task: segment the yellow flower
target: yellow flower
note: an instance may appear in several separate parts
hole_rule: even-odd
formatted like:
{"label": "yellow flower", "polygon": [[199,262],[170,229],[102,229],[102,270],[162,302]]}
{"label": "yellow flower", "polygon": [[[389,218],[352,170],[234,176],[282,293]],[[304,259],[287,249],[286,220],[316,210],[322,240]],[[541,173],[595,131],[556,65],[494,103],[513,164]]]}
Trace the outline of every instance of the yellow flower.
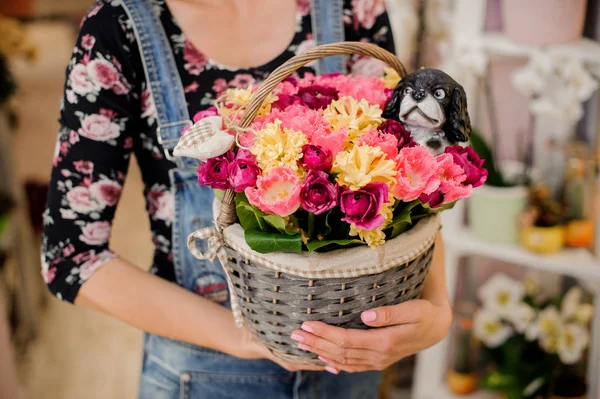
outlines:
{"label": "yellow flower", "polygon": [[333,165],[332,172],[338,173],[337,182],[341,185],[349,188],[352,190],[357,190],[372,182],[381,182],[385,183],[390,187],[395,183],[396,169],[396,164],[394,160],[388,159],[385,153],[378,147],[372,147],[365,144],[360,146],[354,146],[351,150],[338,152]]}
{"label": "yellow flower", "polygon": [[[225,95],[222,99],[220,106],[218,106],[220,115],[226,117],[240,111],[245,109],[249,104],[253,94],[254,93],[252,85],[251,85],[243,89],[236,88],[227,89]],[[272,94],[270,94],[264,101],[258,112],[258,115],[265,115],[271,111],[271,104],[277,101],[278,97]]]}
{"label": "yellow flower", "polygon": [[387,89],[393,89],[397,86],[401,79],[401,78],[396,70],[388,66],[384,67],[384,75],[382,78],[383,83],[384,82],[386,90]]}
{"label": "yellow flower", "polygon": [[381,117],[382,111],[379,105],[370,105],[364,98],[359,101],[351,97],[347,96],[334,101],[323,111],[323,115],[331,124],[332,131],[338,131],[343,127],[348,128],[348,141],[352,142],[370,130],[380,125],[385,120]]}
{"label": "yellow flower", "polygon": [[298,165],[298,161],[302,155],[302,146],[307,143],[305,135],[301,132],[288,129],[282,129],[280,120],[276,120],[275,123],[267,123],[264,128],[256,133],[257,140],[250,150],[256,157],[258,165],[264,172],[274,167],[283,166],[287,166],[302,177],[304,172]]}

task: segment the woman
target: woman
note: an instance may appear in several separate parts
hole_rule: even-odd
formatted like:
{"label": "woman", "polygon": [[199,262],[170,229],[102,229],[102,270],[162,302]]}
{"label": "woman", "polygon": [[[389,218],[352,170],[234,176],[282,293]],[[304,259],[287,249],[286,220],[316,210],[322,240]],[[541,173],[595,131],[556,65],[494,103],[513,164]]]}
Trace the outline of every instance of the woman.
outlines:
{"label": "woman", "polygon": [[[439,245],[432,270],[426,282],[422,300],[363,313],[364,323],[381,328],[369,331],[344,330],[319,323],[306,323],[292,335],[301,348],[317,353],[328,363],[324,373],[320,367],[302,367],[280,361],[251,339],[246,330],[234,328],[224,277],[219,264],[196,261],[183,245],[188,233],[211,223],[211,192],[195,182],[195,160],[172,158],[171,152],[183,127],[191,123],[189,116],[207,108],[226,88],[258,83],[273,69],[295,54],[318,43],[346,40],[371,41],[393,51],[393,41],[383,0],[313,0],[101,0],[91,9],[84,20],[68,71],[61,113],[61,125],[45,222],[43,275],[51,291],[61,299],[105,312],[147,332],[139,398],[211,397],[284,398],[368,398],[376,396],[380,370],[403,357],[437,343],[449,329],[451,314],[445,289],[441,249]],[[144,179],[147,205],[156,250],[151,274],[144,273],[107,249],[111,225],[131,154],[135,154]],[[347,64],[355,71],[380,73],[382,64],[366,58],[352,57]],[[300,70],[327,72],[342,71],[346,66],[338,56]]]}

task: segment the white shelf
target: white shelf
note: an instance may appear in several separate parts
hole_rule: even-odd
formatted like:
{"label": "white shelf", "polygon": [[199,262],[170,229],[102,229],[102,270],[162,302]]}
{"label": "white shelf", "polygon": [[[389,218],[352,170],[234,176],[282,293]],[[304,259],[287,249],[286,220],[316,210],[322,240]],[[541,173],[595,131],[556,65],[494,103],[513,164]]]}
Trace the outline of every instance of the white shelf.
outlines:
{"label": "white shelf", "polygon": [[566,249],[551,255],[544,255],[536,254],[518,246],[492,244],[477,238],[466,229],[462,228],[457,230],[449,229],[442,229],[445,246],[463,254],[475,255],[504,261],[510,263],[516,264],[582,279],[600,281],[600,264],[587,249]]}
{"label": "white shelf", "polygon": [[546,51],[550,54],[562,55],[568,57],[580,59],[587,63],[600,63],[600,43],[586,38],[571,43],[555,45],[543,47],[515,43],[502,33],[487,33],[475,38],[471,38],[460,43],[460,48],[470,48],[483,50],[492,55],[519,57],[529,57],[537,51],[542,50]]}

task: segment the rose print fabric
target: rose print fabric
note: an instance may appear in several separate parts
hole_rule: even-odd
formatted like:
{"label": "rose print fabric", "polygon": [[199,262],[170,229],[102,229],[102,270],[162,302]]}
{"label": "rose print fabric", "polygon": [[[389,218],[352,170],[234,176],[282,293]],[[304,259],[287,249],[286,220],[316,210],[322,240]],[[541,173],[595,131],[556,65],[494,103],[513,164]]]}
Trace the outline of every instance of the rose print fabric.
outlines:
{"label": "rose print fabric", "polygon": [[[165,157],[156,135],[156,111],[145,82],[142,64],[132,25],[123,8],[116,2],[99,0],[90,10],[82,22],[81,28],[66,75],[66,80],[60,115],[60,128],[54,156],[48,207],[44,215],[43,260],[42,274],[51,291],[61,299],[73,302],[81,286],[100,267],[116,256],[109,248],[111,226],[132,155],[141,169],[145,187],[146,207],[149,216],[155,250],[152,272],[168,280],[175,281],[171,252],[171,231],[174,212],[174,198],[167,172],[176,166]],[[260,83],[272,70],[291,57],[316,45],[311,31],[310,0],[297,0],[297,25],[296,34],[289,46],[281,55],[264,65],[247,69],[231,70],[209,59],[186,39],[163,0],[148,0],[154,3],[172,47],[185,92],[190,115],[203,111],[228,87],[238,88]],[[347,0],[344,6],[346,40],[373,42],[393,52],[393,40],[383,0]],[[370,58],[355,56],[348,61],[353,72],[361,74],[382,74],[383,64]],[[312,69],[308,67],[301,70],[300,75]]]}

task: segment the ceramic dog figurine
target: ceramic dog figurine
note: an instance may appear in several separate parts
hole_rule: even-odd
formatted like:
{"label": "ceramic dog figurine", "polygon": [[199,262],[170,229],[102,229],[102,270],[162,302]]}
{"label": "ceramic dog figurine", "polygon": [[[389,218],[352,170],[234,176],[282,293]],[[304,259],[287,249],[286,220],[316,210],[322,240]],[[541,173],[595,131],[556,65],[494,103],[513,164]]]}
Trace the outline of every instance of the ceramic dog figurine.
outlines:
{"label": "ceramic dog figurine", "polygon": [[387,119],[399,120],[408,129],[416,142],[427,147],[435,155],[443,153],[446,146],[455,144],[459,142],[466,142],[469,138],[471,131],[470,119],[467,110],[467,102],[464,88],[444,72],[434,69],[421,69],[406,76],[399,82],[386,106],[382,116]]}

